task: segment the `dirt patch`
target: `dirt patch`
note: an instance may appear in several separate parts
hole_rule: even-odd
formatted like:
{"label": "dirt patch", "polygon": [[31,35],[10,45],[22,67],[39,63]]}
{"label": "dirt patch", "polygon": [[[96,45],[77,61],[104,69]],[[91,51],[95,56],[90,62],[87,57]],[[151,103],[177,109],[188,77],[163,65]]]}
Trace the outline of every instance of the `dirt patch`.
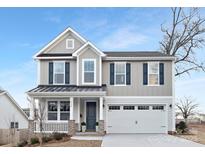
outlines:
{"label": "dirt patch", "polygon": [[44,144],[43,147],[101,147],[101,145],[102,141],[100,140],[101,141],[97,140],[77,140],[71,139],[71,140],[63,142],[49,143]]}
{"label": "dirt patch", "polygon": [[177,135],[175,136],[181,137],[185,139],[187,139],[195,142],[200,143],[205,145],[205,125],[203,124],[190,124],[188,127],[192,130],[190,131],[194,133],[190,135]]}

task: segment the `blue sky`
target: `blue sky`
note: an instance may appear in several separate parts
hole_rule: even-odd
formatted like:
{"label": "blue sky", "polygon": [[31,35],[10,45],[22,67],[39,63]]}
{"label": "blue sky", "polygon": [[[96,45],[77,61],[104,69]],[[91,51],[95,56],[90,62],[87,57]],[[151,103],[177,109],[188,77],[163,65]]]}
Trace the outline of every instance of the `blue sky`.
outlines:
{"label": "blue sky", "polygon": [[[170,16],[170,8],[0,8],[0,47],[0,86],[9,91],[12,95],[22,107],[28,107],[28,105],[25,92],[30,89],[36,86],[36,79],[37,75],[36,70],[36,63],[31,57],[52,39],[65,29],[66,27],[71,26],[84,37],[96,45],[100,50],[129,51],[136,50],[142,51],[159,50],[159,41],[163,38],[160,29],[161,24],[169,22]],[[200,110],[205,111],[205,100],[203,95],[205,87],[205,73],[196,72],[189,76],[187,76],[176,79],[176,95],[178,99],[184,96],[190,96],[196,99],[196,102],[200,104]],[[198,55],[198,57],[204,57],[203,48]],[[201,10],[201,13],[205,15],[205,10]]]}

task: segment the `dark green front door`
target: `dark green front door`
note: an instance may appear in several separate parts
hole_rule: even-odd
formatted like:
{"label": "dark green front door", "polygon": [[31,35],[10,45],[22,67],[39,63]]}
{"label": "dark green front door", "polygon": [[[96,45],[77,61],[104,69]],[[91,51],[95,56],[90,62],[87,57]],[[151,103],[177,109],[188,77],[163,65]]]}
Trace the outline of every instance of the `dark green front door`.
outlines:
{"label": "dark green front door", "polygon": [[95,131],[96,119],[96,102],[87,102],[86,105],[86,122],[87,130],[90,131]]}

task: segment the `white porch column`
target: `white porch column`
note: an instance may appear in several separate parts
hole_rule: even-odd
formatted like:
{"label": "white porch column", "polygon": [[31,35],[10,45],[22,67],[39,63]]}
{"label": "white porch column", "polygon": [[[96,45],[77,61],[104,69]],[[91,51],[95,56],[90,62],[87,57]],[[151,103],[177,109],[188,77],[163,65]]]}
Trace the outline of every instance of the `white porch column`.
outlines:
{"label": "white porch column", "polygon": [[30,113],[29,120],[34,120],[34,114],[35,110],[34,112],[35,108],[35,99],[33,98],[29,98],[31,99],[27,98],[29,99],[30,103]]}
{"label": "white porch column", "polygon": [[100,108],[99,119],[99,120],[103,120],[103,97],[100,97],[99,108]]}
{"label": "white porch column", "polygon": [[74,98],[72,97],[70,97],[70,120],[74,120]]}

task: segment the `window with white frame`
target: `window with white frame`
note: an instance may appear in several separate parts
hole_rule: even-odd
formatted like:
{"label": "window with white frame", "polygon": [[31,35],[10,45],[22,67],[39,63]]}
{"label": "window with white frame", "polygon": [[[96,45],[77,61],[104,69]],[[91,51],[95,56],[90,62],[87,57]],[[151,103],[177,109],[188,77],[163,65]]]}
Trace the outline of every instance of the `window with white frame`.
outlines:
{"label": "window with white frame", "polygon": [[93,59],[83,59],[83,83],[86,83],[84,84],[89,83],[87,84],[92,83],[90,84],[95,83],[95,66],[96,68],[95,64],[95,60]]}
{"label": "window with white frame", "polygon": [[120,63],[115,63],[115,85],[125,85],[126,83],[126,63],[122,62],[118,62]]}
{"label": "window with white frame", "polygon": [[70,119],[70,101],[48,101],[48,115],[47,119],[51,121],[65,121]]}
{"label": "window with white frame", "polygon": [[148,69],[149,67],[148,72],[148,81],[149,85],[159,85],[159,63],[157,62],[149,62],[148,65]]}
{"label": "window with white frame", "polygon": [[60,120],[69,120],[70,116],[69,118],[70,114],[70,105],[69,101],[60,101]]}
{"label": "window with white frame", "polygon": [[66,42],[66,49],[74,49],[74,39],[67,39]]}
{"label": "window with white frame", "polygon": [[57,101],[48,101],[48,120],[58,120],[58,106]]}
{"label": "window with white frame", "polygon": [[65,80],[65,62],[54,62],[54,84],[64,84]]}

